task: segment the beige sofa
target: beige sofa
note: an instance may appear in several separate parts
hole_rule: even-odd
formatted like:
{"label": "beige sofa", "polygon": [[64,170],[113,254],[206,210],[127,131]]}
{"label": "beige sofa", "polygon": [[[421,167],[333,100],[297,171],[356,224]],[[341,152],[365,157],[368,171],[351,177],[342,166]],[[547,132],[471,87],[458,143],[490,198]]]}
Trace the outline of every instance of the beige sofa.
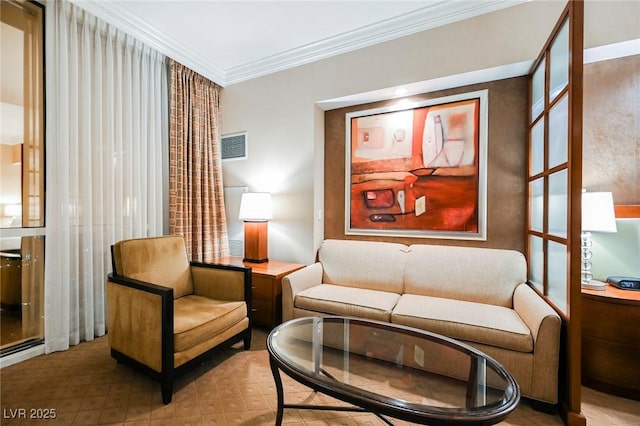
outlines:
{"label": "beige sofa", "polygon": [[418,244],[409,246],[395,243],[342,240],[325,240],[319,249],[317,262],[283,278],[283,321],[303,316],[324,314],[360,317],[410,326],[445,335],[472,345],[495,359],[511,372],[519,384],[523,395],[537,402],[537,408],[551,408],[557,402],[558,384],[558,366],[561,320],[557,314],[526,282],[526,259],[517,251],[492,249]]}

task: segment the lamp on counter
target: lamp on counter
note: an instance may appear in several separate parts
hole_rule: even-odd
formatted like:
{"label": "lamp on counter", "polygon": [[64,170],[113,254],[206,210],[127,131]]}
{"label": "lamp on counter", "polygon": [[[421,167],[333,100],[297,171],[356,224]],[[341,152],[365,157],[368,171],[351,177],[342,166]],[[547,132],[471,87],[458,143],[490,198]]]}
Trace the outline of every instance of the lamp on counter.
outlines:
{"label": "lamp on counter", "polygon": [[596,232],[613,233],[617,232],[612,194],[611,192],[583,192],[582,197],[582,232],[581,236],[582,256],[582,265],[581,269],[582,283],[582,288],[594,290],[605,290],[605,283],[593,279],[593,275],[591,271],[592,262],[591,261],[592,256],[591,247],[592,246],[591,233]]}
{"label": "lamp on counter", "polygon": [[271,194],[262,192],[248,192],[242,194],[239,215],[239,219],[244,221],[244,261],[256,263],[268,262],[268,220],[272,219],[272,207]]}

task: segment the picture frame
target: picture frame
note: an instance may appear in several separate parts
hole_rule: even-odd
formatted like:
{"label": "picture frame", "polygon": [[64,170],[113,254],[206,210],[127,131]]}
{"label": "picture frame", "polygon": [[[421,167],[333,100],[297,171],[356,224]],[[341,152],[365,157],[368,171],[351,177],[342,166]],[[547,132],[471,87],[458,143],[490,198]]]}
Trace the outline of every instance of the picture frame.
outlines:
{"label": "picture frame", "polygon": [[346,113],[345,162],[345,235],[358,235],[478,240],[487,240],[487,203],[488,89],[409,103],[405,101],[389,106]]}

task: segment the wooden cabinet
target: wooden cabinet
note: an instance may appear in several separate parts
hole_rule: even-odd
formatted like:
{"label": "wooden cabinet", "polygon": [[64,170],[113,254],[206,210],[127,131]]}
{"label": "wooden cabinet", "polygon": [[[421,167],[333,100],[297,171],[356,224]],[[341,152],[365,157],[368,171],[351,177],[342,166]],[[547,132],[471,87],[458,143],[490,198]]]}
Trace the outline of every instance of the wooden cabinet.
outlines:
{"label": "wooden cabinet", "polygon": [[253,324],[270,328],[272,328],[281,323],[282,319],[282,278],[288,274],[305,266],[304,264],[291,263],[285,262],[271,261],[260,263],[243,262],[241,257],[226,257],[228,258],[217,259],[215,263],[222,263],[240,265],[252,268],[252,316]]}
{"label": "wooden cabinet", "polygon": [[0,253],[0,300],[2,309],[20,311],[22,302],[21,288],[22,284],[21,276],[22,258],[19,250],[11,252],[4,252]]}
{"label": "wooden cabinet", "polygon": [[604,291],[582,289],[582,384],[601,391],[628,398],[640,400],[640,343],[640,291],[623,290],[607,285]]}

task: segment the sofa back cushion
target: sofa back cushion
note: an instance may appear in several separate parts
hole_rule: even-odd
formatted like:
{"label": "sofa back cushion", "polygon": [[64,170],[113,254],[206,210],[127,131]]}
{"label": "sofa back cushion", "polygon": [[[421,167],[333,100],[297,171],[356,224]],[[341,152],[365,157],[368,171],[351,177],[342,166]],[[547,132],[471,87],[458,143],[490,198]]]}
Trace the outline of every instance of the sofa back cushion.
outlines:
{"label": "sofa back cushion", "polygon": [[526,281],[526,260],[520,252],[509,250],[433,245],[411,245],[405,266],[405,293],[455,299],[507,307],[513,307],[513,294],[516,287]]}
{"label": "sofa back cushion", "polygon": [[327,284],[334,284],[343,286],[390,292],[403,294],[404,266],[408,247],[402,244],[381,242],[345,240],[326,240],[321,244],[318,254],[318,259],[323,265],[323,282]]}
{"label": "sofa back cushion", "polygon": [[121,241],[113,246],[113,258],[114,274],[166,287],[174,288],[174,299],[193,293],[193,283],[184,240],[182,236],[162,236],[160,237],[140,238]]}

